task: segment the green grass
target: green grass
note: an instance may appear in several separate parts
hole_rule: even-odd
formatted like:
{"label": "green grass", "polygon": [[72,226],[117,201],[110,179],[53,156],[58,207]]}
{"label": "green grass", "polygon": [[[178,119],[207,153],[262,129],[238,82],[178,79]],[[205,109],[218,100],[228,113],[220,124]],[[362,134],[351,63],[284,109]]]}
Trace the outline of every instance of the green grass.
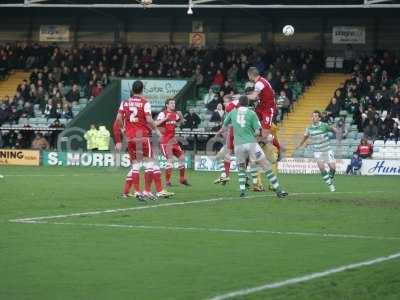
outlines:
{"label": "green grass", "polygon": [[[400,252],[400,189],[398,177],[336,177],[338,193],[330,194],[319,176],[281,176],[281,182],[292,195],[281,201],[269,193],[248,193],[252,198],[238,199],[236,177],[225,187],[213,185],[214,173],[189,172],[189,179],[193,186],[189,188],[174,186],[175,197],[146,205],[218,198],[222,200],[189,204],[47,220],[47,224],[25,224],[8,222],[12,219],[144,206],[134,200],[124,200],[119,197],[126,169],[113,169],[1,167],[0,173],[6,176],[0,182],[0,299],[205,299],[228,292],[265,284]],[[400,259],[344,272],[307,282],[252,294],[237,299],[400,299]],[[323,233],[383,237],[399,237],[395,239],[324,237]],[[295,235],[288,232],[313,233],[317,235]],[[112,224],[132,227],[106,227]],[[221,231],[225,229],[232,229],[237,231]]]}

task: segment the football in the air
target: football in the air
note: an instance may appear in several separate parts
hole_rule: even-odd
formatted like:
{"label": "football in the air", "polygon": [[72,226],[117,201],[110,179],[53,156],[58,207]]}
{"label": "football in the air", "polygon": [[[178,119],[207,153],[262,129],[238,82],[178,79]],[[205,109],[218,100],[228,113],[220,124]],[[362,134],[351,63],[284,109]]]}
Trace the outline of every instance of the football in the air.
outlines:
{"label": "football in the air", "polygon": [[285,25],[282,30],[282,33],[286,36],[290,36],[294,34],[294,27],[291,25]]}

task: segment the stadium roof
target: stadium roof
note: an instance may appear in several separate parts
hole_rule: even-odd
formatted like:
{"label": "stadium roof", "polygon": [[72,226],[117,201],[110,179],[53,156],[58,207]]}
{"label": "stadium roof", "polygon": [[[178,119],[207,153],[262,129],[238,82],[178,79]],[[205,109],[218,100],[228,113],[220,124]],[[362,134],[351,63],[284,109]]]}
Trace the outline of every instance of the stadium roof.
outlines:
{"label": "stadium roof", "polygon": [[[400,0],[309,0],[153,0],[152,8],[187,8],[190,6],[193,8],[224,8],[271,9],[313,9],[346,8],[400,8]],[[115,8],[142,8],[141,0],[49,0],[4,0],[0,2],[0,7],[92,7]]]}

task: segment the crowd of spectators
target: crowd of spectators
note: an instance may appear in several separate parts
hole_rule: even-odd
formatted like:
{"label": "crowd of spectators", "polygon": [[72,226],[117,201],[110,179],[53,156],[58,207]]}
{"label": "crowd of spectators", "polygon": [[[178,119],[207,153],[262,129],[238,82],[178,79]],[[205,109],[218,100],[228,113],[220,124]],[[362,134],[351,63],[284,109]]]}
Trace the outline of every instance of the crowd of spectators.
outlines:
{"label": "crowd of spectators", "polygon": [[[212,113],[211,121],[219,121],[224,118],[221,109],[226,99],[238,92],[238,87],[247,81],[247,71],[250,66],[255,66],[266,79],[270,82],[276,93],[278,111],[277,122],[282,121],[285,114],[290,112],[297,97],[306,88],[311,84],[314,74],[320,70],[322,58],[322,53],[318,51],[299,49],[276,49],[272,51],[267,51],[264,49],[249,48],[238,51],[222,51],[223,55],[219,55],[223,60],[218,64],[212,61],[202,69],[199,65],[195,73],[197,85],[209,87],[209,92],[204,98],[204,102],[209,112]],[[252,86],[250,82],[247,82],[244,87],[244,91],[251,90]]]}
{"label": "crowd of spectators", "polygon": [[398,57],[386,51],[380,51],[370,56],[361,56],[357,58],[350,64],[352,68],[352,73],[351,78],[338,88],[335,93],[326,109],[327,114],[331,121],[340,114],[340,111],[346,110],[348,114],[352,116],[354,124],[357,125],[359,132],[364,132],[364,137],[370,140],[399,140],[400,95],[400,61]]}
{"label": "crowd of spectators", "polygon": [[[71,119],[73,115],[71,108],[76,105],[81,97],[92,99],[100,94],[109,81],[110,76],[145,78],[185,78],[194,76],[197,88],[213,88],[212,97],[206,107],[212,112],[216,109],[215,119],[218,123],[223,118],[223,97],[237,92],[237,85],[247,81],[247,70],[249,66],[255,66],[264,74],[283,101],[278,101],[283,112],[288,112],[294,99],[290,84],[299,83],[303,86],[311,85],[312,75],[320,68],[321,52],[299,49],[276,49],[268,51],[261,48],[228,49],[221,47],[206,49],[197,49],[180,46],[164,45],[147,47],[115,45],[92,45],[84,44],[71,48],[61,48],[54,44],[45,45],[16,43],[12,44],[0,45],[0,72],[7,74],[16,69],[31,70],[30,78],[20,83],[14,95],[5,96],[0,102],[0,124],[17,124],[20,118],[31,118],[35,116],[34,110],[39,109],[43,117]],[[198,115],[184,125],[188,128],[195,128],[199,125]]]}

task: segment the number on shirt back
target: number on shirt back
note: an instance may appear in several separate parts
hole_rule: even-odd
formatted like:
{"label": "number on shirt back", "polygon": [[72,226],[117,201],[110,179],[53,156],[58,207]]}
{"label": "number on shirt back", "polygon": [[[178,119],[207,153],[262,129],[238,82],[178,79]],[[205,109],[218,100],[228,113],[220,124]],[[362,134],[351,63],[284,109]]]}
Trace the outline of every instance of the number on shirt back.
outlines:
{"label": "number on shirt back", "polygon": [[136,106],[130,106],[129,109],[131,113],[129,118],[131,123],[134,123],[138,121],[137,114],[138,114],[138,110]]}
{"label": "number on shirt back", "polygon": [[246,123],[245,119],[245,115],[240,113],[238,113],[237,116],[237,120],[236,120],[237,122],[242,128],[245,127]]}

